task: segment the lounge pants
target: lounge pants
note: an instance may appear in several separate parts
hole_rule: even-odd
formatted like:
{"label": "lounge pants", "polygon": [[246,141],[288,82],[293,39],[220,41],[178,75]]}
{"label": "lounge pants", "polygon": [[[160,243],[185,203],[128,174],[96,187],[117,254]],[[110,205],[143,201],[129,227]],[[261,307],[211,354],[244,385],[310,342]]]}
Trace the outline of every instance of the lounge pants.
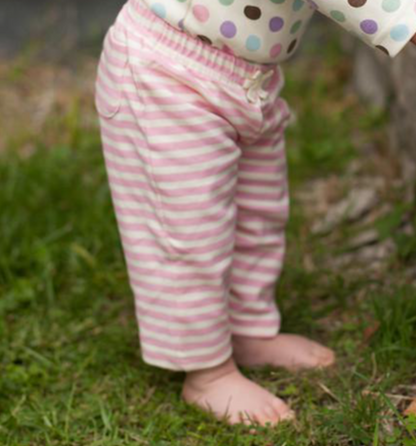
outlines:
{"label": "lounge pants", "polygon": [[246,61],[172,27],[137,0],[129,0],[106,35],[98,69],[95,100],[99,116],[102,144],[112,199],[134,298],[142,358],[145,363],[173,371],[191,371],[220,365],[232,355],[232,335],[271,337],[279,333],[280,315],[275,299],[275,285],[281,272],[285,251],[285,229],[289,208],[284,131],[290,121],[291,111],[286,101],[279,96],[285,80],[280,65],[262,65]]}

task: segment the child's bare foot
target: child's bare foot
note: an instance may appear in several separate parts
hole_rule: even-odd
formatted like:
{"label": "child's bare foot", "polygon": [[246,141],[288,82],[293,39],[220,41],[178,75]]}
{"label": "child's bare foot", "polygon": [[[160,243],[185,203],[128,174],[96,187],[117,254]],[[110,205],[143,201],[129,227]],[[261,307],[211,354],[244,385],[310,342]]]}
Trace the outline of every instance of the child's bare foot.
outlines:
{"label": "child's bare foot", "polygon": [[238,369],[232,357],[221,365],[211,368],[187,373],[182,392],[182,399],[191,404],[195,404],[204,410],[213,413],[217,419],[224,419],[229,424],[242,423],[246,425],[259,424],[263,426],[268,422],[273,426],[281,420],[294,419],[294,413],[283,401],[255,383],[244,377]]}
{"label": "child's bare foot", "polygon": [[292,371],[302,369],[327,367],[335,363],[335,355],[333,351],[313,341],[301,336],[289,334],[279,334],[272,338],[262,338],[239,336],[232,336],[234,358],[237,364],[244,366],[253,367],[267,365],[278,367],[283,367]]}

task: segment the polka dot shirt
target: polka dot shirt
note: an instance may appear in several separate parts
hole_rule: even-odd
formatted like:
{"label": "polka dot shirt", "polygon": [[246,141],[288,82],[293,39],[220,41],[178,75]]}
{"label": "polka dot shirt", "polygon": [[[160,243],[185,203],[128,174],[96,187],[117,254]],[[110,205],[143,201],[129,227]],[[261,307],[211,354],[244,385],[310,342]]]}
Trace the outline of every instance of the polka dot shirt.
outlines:
{"label": "polka dot shirt", "polygon": [[209,44],[250,61],[261,63],[279,63],[289,58],[297,49],[308,23],[316,10],[320,12],[369,45],[394,58],[416,33],[416,0],[143,0],[154,13],[175,27],[196,37]]}

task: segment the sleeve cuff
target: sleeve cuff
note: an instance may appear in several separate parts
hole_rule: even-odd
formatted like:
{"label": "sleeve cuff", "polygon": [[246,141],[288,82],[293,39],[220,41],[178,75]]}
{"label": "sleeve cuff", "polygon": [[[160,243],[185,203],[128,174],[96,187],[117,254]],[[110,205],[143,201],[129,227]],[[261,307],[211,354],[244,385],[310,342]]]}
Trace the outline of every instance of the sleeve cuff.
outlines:
{"label": "sleeve cuff", "polygon": [[373,41],[372,45],[386,54],[391,58],[396,57],[401,50],[407,45],[416,33],[416,0],[408,2],[405,8],[401,11],[400,15],[396,17],[386,25],[382,31],[378,36],[378,38]]}

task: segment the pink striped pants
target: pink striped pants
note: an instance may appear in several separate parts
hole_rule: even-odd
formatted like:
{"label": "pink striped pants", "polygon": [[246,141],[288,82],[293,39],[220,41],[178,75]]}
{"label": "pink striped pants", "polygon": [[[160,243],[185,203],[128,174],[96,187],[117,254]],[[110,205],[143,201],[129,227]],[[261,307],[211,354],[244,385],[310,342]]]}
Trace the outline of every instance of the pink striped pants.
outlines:
{"label": "pink striped pants", "polygon": [[146,363],[171,370],[188,371],[211,367],[222,363],[232,355],[231,335],[270,337],[277,334],[280,326],[280,316],[275,300],[275,284],[281,271],[285,248],[285,227],[288,216],[288,195],[284,132],[291,113],[286,101],[278,96],[285,82],[280,66],[268,66],[251,63],[215,48],[172,27],[143,6],[139,0],[129,0],[106,36],[98,70],[96,86],[96,106],[99,114],[102,142],[111,193],[128,269],[130,283],[134,294],[142,357]]}

